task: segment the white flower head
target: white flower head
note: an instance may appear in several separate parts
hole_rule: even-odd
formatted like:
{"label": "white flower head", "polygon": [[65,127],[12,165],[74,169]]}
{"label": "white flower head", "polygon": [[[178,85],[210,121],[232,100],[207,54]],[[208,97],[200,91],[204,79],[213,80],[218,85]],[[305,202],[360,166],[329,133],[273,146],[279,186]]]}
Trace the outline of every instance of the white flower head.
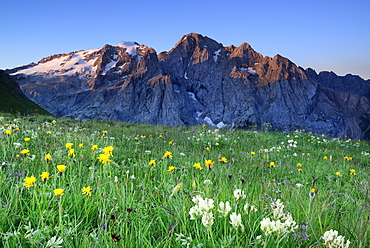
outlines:
{"label": "white flower head", "polygon": [[252,205],[248,204],[250,203],[245,203],[244,208],[244,209],[247,214],[251,214],[252,213],[257,212],[257,208]]}
{"label": "white flower head", "polygon": [[229,201],[224,202],[226,203],[222,202],[220,202],[219,205],[219,210],[218,210],[225,218],[231,210],[232,209],[230,205]]}
{"label": "white flower head", "polygon": [[240,189],[236,189],[235,191],[234,189],[234,194],[233,194],[236,201],[238,201],[240,199],[245,199],[246,197],[245,192]]}
{"label": "white flower head", "polygon": [[202,220],[202,224],[208,229],[211,229],[212,225],[213,225],[214,221],[213,213],[211,212],[203,212]]}
{"label": "white flower head", "polygon": [[233,212],[230,216],[230,223],[236,230],[239,226],[240,227],[243,229],[244,227],[242,223],[241,216],[241,214],[236,214],[236,212]]}
{"label": "white flower head", "polygon": [[340,235],[338,237],[338,231],[334,230],[331,229],[330,231],[326,231],[323,236],[324,242],[326,247],[335,248],[348,248],[350,244],[350,242],[348,239],[346,243],[345,241],[345,237]]}

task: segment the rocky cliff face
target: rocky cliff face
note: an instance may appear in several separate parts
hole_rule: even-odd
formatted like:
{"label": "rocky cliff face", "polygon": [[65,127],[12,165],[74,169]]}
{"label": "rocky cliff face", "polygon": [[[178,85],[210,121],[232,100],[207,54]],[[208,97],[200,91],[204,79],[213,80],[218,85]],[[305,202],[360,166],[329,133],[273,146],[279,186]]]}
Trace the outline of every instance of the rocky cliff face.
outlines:
{"label": "rocky cliff face", "polygon": [[269,123],[276,129],[300,129],[340,137],[348,136],[355,139],[370,138],[370,107],[369,102],[370,82],[354,76],[339,77],[332,73],[317,73],[311,69],[305,70],[297,66],[288,59],[278,55],[272,58],[263,56],[252,49],[249,44],[244,43],[237,47],[233,46],[225,47],[220,43],[198,34],[190,34],[182,37],[172,50],[157,55],[154,49],[135,43],[121,43],[115,46],[107,45],[100,49],[57,55],[41,60],[39,63],[9,71],[18,82],[25,94],[38,104],[57,116],[86,120],[95,118],[166,125],[194,125],[207,124],[220,128]]}

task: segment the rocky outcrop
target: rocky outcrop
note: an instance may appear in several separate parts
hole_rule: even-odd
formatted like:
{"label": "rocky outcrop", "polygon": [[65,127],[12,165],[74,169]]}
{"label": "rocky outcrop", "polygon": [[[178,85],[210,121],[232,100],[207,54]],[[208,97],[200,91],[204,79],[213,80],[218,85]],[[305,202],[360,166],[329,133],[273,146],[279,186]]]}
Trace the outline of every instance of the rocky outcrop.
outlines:
{"label": "rocky outcrop", "polygon": [[[356,76],[341,77],[323,72],[318,74],[311,69],[305,70],[282,56],[266,57],[254,51],[249,44],[244,43],[237,47],[233,46],[225,47],[221,44],[207,37],[193,33],[182,37],[172,50],[157,55],[154,49],[134,43],[125,43],[115,46],[107,45],[100,49],[76,52],[69,55],[57,56],[43,64],[12,70],[13,76],[19,83],[23,91],[34,101],[57,116],[86,120],[95,118],[165,125],[197,125],[206,124],[221,128],[243,126],[252,124],[261,125],[268,122],[276,129],[303,129],[317,133],[341,137],[347,136],[356,139],[369,138],[370,109],[368,96],[370,83]],[[50,70],[51,64],[63,64]]]}

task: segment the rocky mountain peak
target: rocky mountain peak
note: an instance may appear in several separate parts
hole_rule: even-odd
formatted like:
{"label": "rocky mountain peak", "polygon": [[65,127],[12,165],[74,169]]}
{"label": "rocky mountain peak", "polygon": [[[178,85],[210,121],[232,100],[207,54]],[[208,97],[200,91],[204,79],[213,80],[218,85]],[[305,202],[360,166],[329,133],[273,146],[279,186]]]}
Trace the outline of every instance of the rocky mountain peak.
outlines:
{"label": "rocky mountain peak", "polygon": [[191,33],[182,37],[170,51],[157,54],[154,49],[134,42],[122,42],[117,45],[106,45],[102,48],[51,56],[42,60],[42,62],[11,70],[12,76],[20,85],[23,92],[35,102],[57,116],[86,120],[95,118],[166,125],[198,125],[205,124],[220,128],[270,123],[275,129],[288,130],[303,129],[317,133],[341,137],[348,136],[355,139],[370,138],[370,97],[370,81],[350,75],[339,77],[332,73],[317,73],[311,69],[305,70],[283,56],[266,57],[255,51],[247,42],[237,46],[224,47],[221,43],[200,34]]}

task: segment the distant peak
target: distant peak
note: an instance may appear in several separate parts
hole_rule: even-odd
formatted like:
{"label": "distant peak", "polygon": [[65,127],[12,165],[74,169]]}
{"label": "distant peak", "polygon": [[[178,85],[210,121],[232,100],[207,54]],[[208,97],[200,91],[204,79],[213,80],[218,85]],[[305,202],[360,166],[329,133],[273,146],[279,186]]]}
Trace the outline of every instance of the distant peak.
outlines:
{"label": "distant peak", "polygon": [[129,41],[123,41],[118,44],[115,46],[121,47],[126,49],[127,53],[134,56],[135,54],[136,56],[136,48],[140,46],[139,45],[137,42]]}

